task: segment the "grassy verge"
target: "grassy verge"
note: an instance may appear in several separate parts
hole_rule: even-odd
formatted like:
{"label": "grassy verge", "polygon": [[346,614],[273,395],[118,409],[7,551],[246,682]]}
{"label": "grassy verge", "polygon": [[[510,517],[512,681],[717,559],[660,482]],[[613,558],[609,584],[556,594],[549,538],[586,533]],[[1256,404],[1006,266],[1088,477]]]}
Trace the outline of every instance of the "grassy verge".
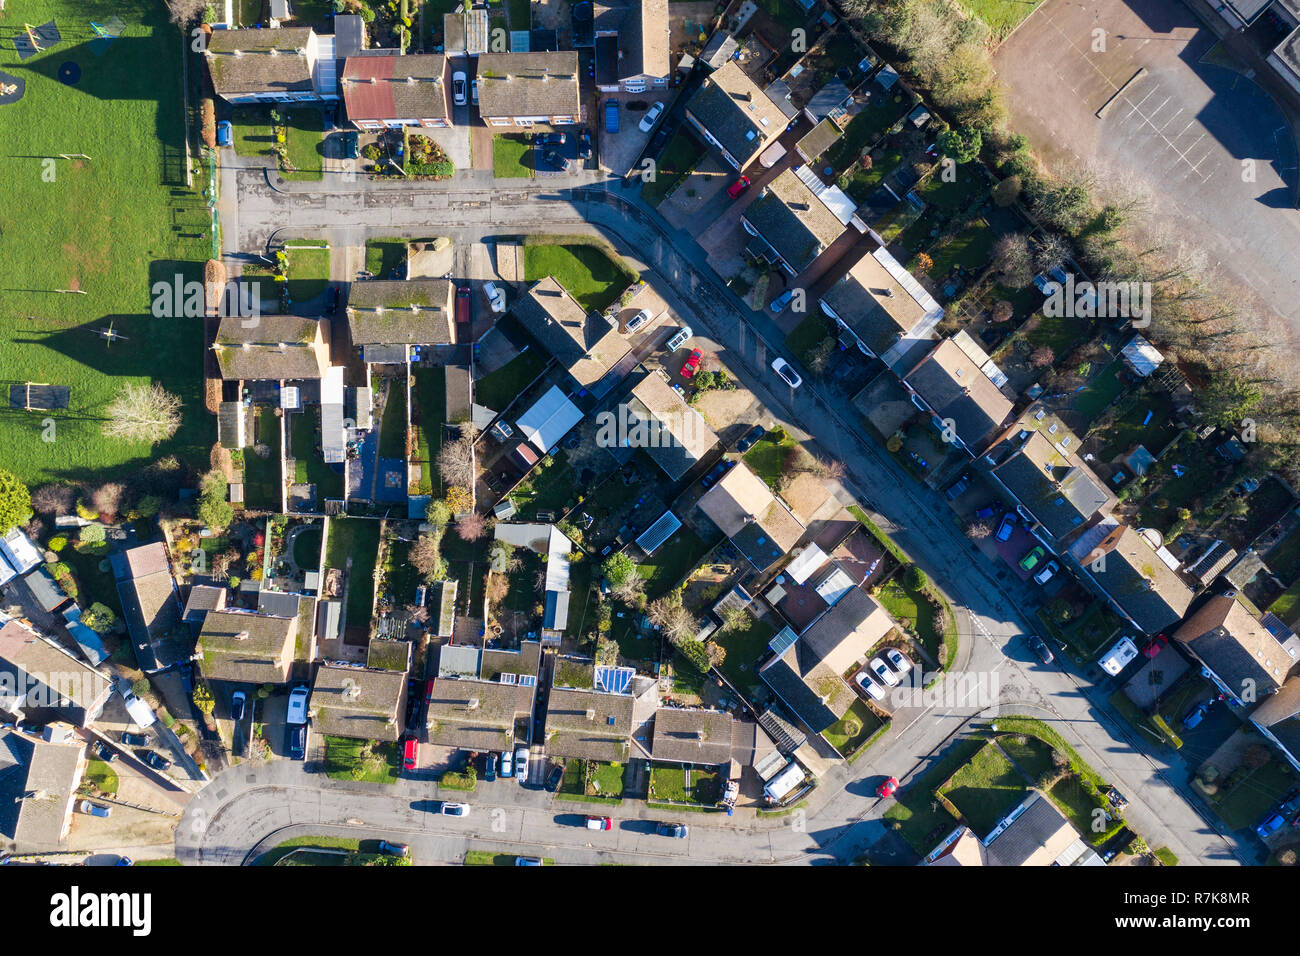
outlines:
{"label": "grassy verge", "polygon": [[495,178],[533,178],[534,170],[525,162],[532,151],[527,134],[500,134],[493,137],[493,170]]}
{"label": "grassy verge", "polygon": [[554,277],[585,310],[603,313],[637,277],[619,260],[614,259],[602,248],[594,244],[566,243],[553,244],[545,242],[545,237],[532,237],[524,249],[525,280],[530,283],[549,276]]}
{"label": "grassy verge", "polygon": [[368,741],[326,736],[326,774],[331,779],[390,784],[396,782],[401,764],[401,751],[396,743]]}
{"label": "grassy verge", "polygon": [[[465,854],[464,865],[469,866],[515,866],[518,858],[515,854],[495,853],[490,851],[470,850]],[[543,858],[543,864],[547,866],[553,866],[555,861],[551,858]]]}

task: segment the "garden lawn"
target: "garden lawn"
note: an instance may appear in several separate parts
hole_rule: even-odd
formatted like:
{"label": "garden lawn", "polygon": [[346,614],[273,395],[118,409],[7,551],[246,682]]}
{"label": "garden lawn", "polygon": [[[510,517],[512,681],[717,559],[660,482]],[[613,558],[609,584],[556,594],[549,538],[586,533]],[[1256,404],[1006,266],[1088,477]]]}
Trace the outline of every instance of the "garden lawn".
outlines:
{"label": "garden lawn", "polygon": [[500,412],[530,383],[542,372],[548,361],[546,354],[536,347],[518,355],[504,366],[474,383],[474,402]]}
{"label": "garden lawn", "polygon": [[886,151],[868,168],[857,168],[848,179],[846,193],[858,203],[865,202],[880,185],[884,179],[898,167],[902,160],[902,153],[891,149]]}
{"label": "garden lawn", "polygon": [[704,154],[704,148],[682,126],[668,142],[658,157],[654,179],[642,184],[642,197],[655,207],[674,190],[694,169]]}
{"label": "garden lawn", "polygon": [[786,343],[791,352],[802,361],[807,362],[807,356],[828,337],[832,338],[836,336],[834,323],[817,310],[801,321],[799,325],[786,336]]}
{"label": "garden lawn", "polygon": [[265,106],[245,106],[233,108],[231,119],[234,149],[237,155],[244,157],[270,156],[275,139],[270,117],[270,108]]}
{"label": "garden lawn", "polygon": [[671,538],[638,566],[638,572],[647,579],[646,596],[651,600],[661,596],[674,587],[692,570],[697,566],[713,545],[706,542],[687,526],[674,533]]}
{"label": "garden lawn", "polygon": [[315,484],[319,507],[323,505],[323,498],[342,498],[344,494],[343,475],[324,462],[317,441],[319,409],[310,407],[293,415],[290,421],[290,453],[295,462],[295,482]]}
{"label": "garden lawn", "polygon": [[1274,756],[1270,761],[1251,773],[1245,774],[1239,782],[1230,789],[1222,790],[1212,800],[1216,812],[1231,829],[1238,829],[1257,824],[1267,812],[1275,806],[1289,790],[1297,785],[1296,775],[1282,759]]}
{"label": "garden lawn", "polygon": [[921,590],[913,589],[906,583],[904,574],[899,573],[882,585],[875,595],[878,601],[897,621],[907,623],[914,627],[925,649],[938,660],[940,646],[946,643],[950,646],[944,662],[952,663],[956,648],[955,623],[950,609],[944,616],[945,628],[941,630],[935,614]]}
{"label": "garden lawn", "polygon": [[317,526],[299,532],[294,539],[292,551],[294,562],[301,568],[312,571],[318,567],[322,540],[321,529]]}
{"label": "garden lawn", "polygon": [[824,153],[825,163],[840,173],[860,156],[862,149],[873,145],[910,108],[911,100],[900,91],[896,90],[888,97],[877,101],[859,113],[851,120],[842,137]]}
{"label": "garden lawn", "polygon": [[987,836],[1005,816],[1012,809],[1022,801],[1027,794],[1027,781],[994,743],[989,743],[953,776],[942,792],[959,811],[966,822],[981,837]]}
{"label": "garden lawn", "polygon": [[[0,376],[6,383],[38,382],[72,386],[68,410],[12,412],[0,429],[0,463],[32,486],[58,478],[96,483],[128,477],[149,462],[173,453],[198,468],[205,468],[216,425],[202,401],[202,321],[150,314],[153,282],[199,279],[210,248],[210,217],[197,178],[195,191],[185,187],[180,34],[168,24],[166,7],[111,0],[89,6],[70,0],[13,0],[8,4],[6,42],[0,49],[0,68],[27,81],[22,100],[0,108],[0,139],[9,145],[1,188],[5,213],[0,239],[4,276],[0,298]],[[153,378],[184,400],[182,429],[157,446],[108,438],[102,434],[103,409],[126,383],[146,384]],[[21,63],[12,41],[24,22],[37,25],[56,19],[64,40]],[[88,16],[100,22],[114,14],[125,22],[125,32],[100,56],[90,48]],[[56,75],[64,62],[78,64],[83,74],[75,86],[60,82]],[[111,346],[94,331],[110,323],[126,339]],[[88,155],[90,159],[59,159],[61,153]],[[60,294],[55,290],[77,290],[86,294]]]}
{"label": "garden lawn", "polygon": [[525,280],[530,283],[552,275],[586,310],[603,313],[636,278],[621,262],[616,262],[602,249],[594,245],[582,244],[557,245],[536,243],[526,245],[524,251]]}
{"label": "garden lawn", "polygon": [[944,835],[952,831],[957,822],[933,797],[934,791],[975,755],[986,743],[980,738],[964,738],[955,743],[931,768],[896,793],[894,806],[885,813],[885,821],[899,823],[899,832],[910,846],[920,855],[930,852]]}
{"label": "garden lawn", "polygon": [[528,31],[531,26],[531,7],[530,0],[508,0],[507,13],[511,31]]}
{"label": "garden lawn", "polygon": [[1300,579],[1297,579],[1288,590],[1278,597],[1271,606],[1269,610],[1290,626],[1293,627],[1300,623]]}
{"label": "garden lawn", "polygon": [[692,804],[708,807],[716,806],[722,795],[722,783],[718,774],[714,771],[690,768],[677,764],[664,764],[654,763],[651,768],[649,802]]}
{"label": "garden lawn", "polygon": [[380,429],[378,454],[382,458],[406,460],[406,383],[405,376],[390,378],[387,385]]}
{"label": "garden lawn", "polygon": [[269,448],[269,454],[265,459],[253,448],[244,449],[244,479],[245,507],[254,510],[280,511],[282,479],[280,449],[280,420],[269,406],[259,406],[256,416],[256,441],[259,446],[264,445]]}
{"label": "garden lawn", "polygon": [[795,439],[786,432],[779,441],[773,441],[769,431],[743,456],[744,463],[771,488],[776,489],[785,461],[796,445]]}
{"label": "garden lawn", "polygon": [[[396,782],[401,764],[401,753],[398,744],[389,742],[373,742],[347,738],[327,736],[325,740],[326,746],[326,772],[329,779],[350,780],[390,784]],[[363,749],[368,745],[372,747],[372,755],[368,758],[363,757]]]}
{"label": "garden lawn", "polygon": [[1035,347],[1046,346],[1052,349],[1055,356],[1064,357],[1081,336],[1081,332],[1088,327],[1075,319],[1060,317],[1050,317],[1039,314],[1032,321],[1032,326],[1023,333],[1028,342]]}
{"label": "garden lawn", "polygon": [[416,455],[421,467],[421,493],[441,492],[441,479],[435,463],[442,446],[443,426],[446,416],[445,366],[431,367],[418,367],[413,369],[415,405],[413,412],[418,412],[418,422],[416,426]]}
{"label": "garden lawn", "polygon": [[[518,858],[515,854],[497,853],[481,850],[467,850],[462,865],[469,866],[515,866]],[[554,860],[550,858],[543,858],[543,865],[550,866],[554,865]]]}
{"label": "garden lawn", "polygon": [[[1121,401],[1116,420],[1107,428],[1104,437],[1105,444],[1100,454],[1101,459],[1109,461],[1140,443],[1153,454],[1158,454],[1180,433],[1175,421],[1177,413],[1171,398],[1164,391],[1144,391],[1129,396]],[[1065,349],[1055,351],[1058,356],[1065,354]]]}
{"label": "garden lawn", "polygon": [[751,618],[751,624],[744,629],[722,633],[715,632],[712,641],[726,651],[726,656],[722,664],[717,668],[736,690],[748,698],[757,690],[761,683],[757,673],[759,663],[766,654],[768,644],[775,630],[767,621]]}
{"label": "garden lawn", "polygon": [[328,567],[343,569],[350,556],[352,563],[347,583],[346,625],[364,628],[368,626],[373,606],[373,584],[380,529],[380,522],[359,518],[335,518],[330,521],[326,550],[326,563]]}
{"label": "garden lawn", "polygon": [[281,171],[282,179],[302,181],[321,180],[323,176],[323,113],[317,108],[290,109],[286,115],[287,133],[287,148],[289,163],[295,168],[291,171]]}
{"label": "garden lawn", "polygon": [[285,251],[288,256],[288,294],[293,303],[304,303],[324,293],[329,286],[330,252],[328,248],[310,248],[317,244],[307,240],[289,240]]}
{"label": "garden lawn", "polygon": [[983,221],[977,221],[969,224],[956,235],[930,248],[929,253],[933,260],[932,275],[938,278],[945,276],[953,267],[961,267],[971,270],[981,269],[988,261],[995,241],[993,230]]}
{"label": "garden lawn", "polygon": [[1004,39],[1038,7],[1040,0],[959,0],[961,5],[989,26],[995,39],[1000,42]]}
{"label": "garden lawn", "polygon": [[823,732],[823,737],[843,756],[850,757],[883,726],[882,720],[860,698],[855,700],[842,718]]}
{"label": "garden lawn", "polygon": [[532,178],[535,172],[526,161],[532,151],[527,134],[499,134],[493,137],[493,172],[495,178]]}
{"label": "garden lawn", "polygon": [[1095,418],[1115,401],[1124,390],[1124,386],[1119,377],[1121,359],[1115,359],[1077,395],[1073,405],[1074,410],[1088,420]]}
{"label": "garden lawn", "polygon": [[92,758],[87,761],[85,773],[85,779],[92,783],[98,791],[108,794],[117,794],[119,783],[118,776],[109,764],[99,759]]}
{"label": "garden lawn", "polygon": [[366,271],[379,278],[386,278],[405,262],[407,253],[407,240],[400,238],[379,238],[366,241],[365,264]]}
{"label": "garden lawn", "polygon": [[551,465],[539,464],[516,488],[510,497],[521,515],[532,517],[539,511],[550,511],[559,514],[575,494],[575,482],[577,477],[567,463],[567,456],[563,450],[559,450],[552,457]]}
{"label": "garden lawn", "polygon": [[341,849],[355,852],[361,848],[361,841],[354,838],[319,836],[306,836],[291,839],[277,845],[262,855],[254,862],[254,866],[274,866],[281,859],[293,850],[304,848],[321,849]]}

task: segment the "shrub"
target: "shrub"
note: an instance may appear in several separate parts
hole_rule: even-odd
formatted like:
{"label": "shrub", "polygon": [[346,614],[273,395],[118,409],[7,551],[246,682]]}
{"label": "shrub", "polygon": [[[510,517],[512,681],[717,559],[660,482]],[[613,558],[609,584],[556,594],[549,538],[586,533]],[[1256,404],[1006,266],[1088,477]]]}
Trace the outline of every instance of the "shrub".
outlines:
{"label": "shrub", "polygon": [[102,544],[106,541],[106,530],[102,525],[92,524],[81,529],[79,538],[80,542],[83,546],[92,546]]}
{"label": "shrub", "polygon": [[57,553],[62,551],[67,546],[67,539],[62,536],[55,536],[50,539],[48,543],[48,549]]}
{"label": "shrub", "polygon": [[910,590],[919,591],[925,588],[928,583],[928,578],[924,571],[917,566],[913,564],[908,566],[905,572],[904,579],[906,585]]}

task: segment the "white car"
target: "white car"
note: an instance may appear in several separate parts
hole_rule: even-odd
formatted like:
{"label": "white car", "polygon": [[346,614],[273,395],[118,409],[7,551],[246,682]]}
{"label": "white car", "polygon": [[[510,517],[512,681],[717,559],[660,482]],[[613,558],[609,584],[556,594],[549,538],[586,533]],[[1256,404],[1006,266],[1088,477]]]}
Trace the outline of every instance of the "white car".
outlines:
{"label": "white car", "polygon": [[493,282],[489,281],[484,284],[483,288],[490,305],[491,311],[495,313],[504,313],[507,308],[505,289]]}
{"label": "white car", "polygon": [[666,346],[667,351],[671,353],[685,345],[693,336],[693,330],[688,326],[684,326],[667,341]]}
{"label": "white car", "polygon": [[864,669],[857,674],[854,679],[861,689],[872,699],[876,701],[883,701],[886,695],[885,689],[872,679],[870,673]]}
{"label": "white car", "polygon": [[882,683],[889,687],[897,687],[900,681],[897,675],[887,666],[882,658],[878,656],[869,661],[869,668]]}
{"label": "white car", "polygon": [[513,776],[513,760],[511,751],[508,749],[502,753],[500,762],[499,773],[501,777],[506,778]]}
{"label": "white car", "polygon": [[649,133],[664,110],[664,103],[660,101],[653,104],[639,123],[639,131]]}
{"label": "white car", "polygon": [[647,309],[642,309],[627,323],[626,330],[626,334],[632,334],[637,332],[646,326],[652,317],[651,312]]}
{"label": "white car", "polygon": [[772,363],[773,370],[792,388],[798,388],[802,384],[802,380],[798,373],[782,358],[778,357]]}
{"label": "white car", "polygon": [[470,812],[470,808],[468,804],[443,801],[439,808],[439,814],[460,817],[468,816]]}
{"label": "white car", "polygon": [[1038,585],[1045,585],[1059,570],[1058,564],[1054,561],[1050,561],[1035,575],[1033,579]]}
{"label": "white car", "polygon": [[468,101],[467,92],[467,74],[463,71],[455,71],[452,80],[453,94],[453,98],[455,106],[462,106],[466,105]]}
{"label": "white car", "polygon": [[885,658],[896,673],[901,676],[907,674],[912,668],[912,663],[900,652],[894,648],[889,648],[884,653]]}
{"label": "white car", "polygon": [[286,722],[291,725],[300,725],[307,722],[307,703],[309,695],[309,688],[305,685],[300,685],[291,692],[288,703]]}
{"label": "white car", "polygon": [[515,753],[515,772],[518,779],[521,784],[526,782],[527,778],[529,763],[529,750],[525,747],[518,747]]}

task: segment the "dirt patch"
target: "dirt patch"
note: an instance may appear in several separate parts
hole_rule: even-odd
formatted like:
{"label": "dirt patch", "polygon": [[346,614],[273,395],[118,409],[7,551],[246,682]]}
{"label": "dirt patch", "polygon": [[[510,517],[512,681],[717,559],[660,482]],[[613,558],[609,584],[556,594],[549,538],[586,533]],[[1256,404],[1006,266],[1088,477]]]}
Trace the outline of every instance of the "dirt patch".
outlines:
{"label": "dirt patch", "polygon": [[810,522],[820,509],[831,496],[825,485],[825,481],[811,473],[805,472],[798,475],[782,493],[781,497],[785,500],[797,518],[806,525]]}
{"label": "dirt patch", "polygon": [[754,397],[749,390],[741,388],[722,390],[710,390],[699,396],[694,403],[694,408],[704,417],[707,424],[716,432],[720,432],[728,427],[742,422],[747,418],[746,413],[754,402]]}

